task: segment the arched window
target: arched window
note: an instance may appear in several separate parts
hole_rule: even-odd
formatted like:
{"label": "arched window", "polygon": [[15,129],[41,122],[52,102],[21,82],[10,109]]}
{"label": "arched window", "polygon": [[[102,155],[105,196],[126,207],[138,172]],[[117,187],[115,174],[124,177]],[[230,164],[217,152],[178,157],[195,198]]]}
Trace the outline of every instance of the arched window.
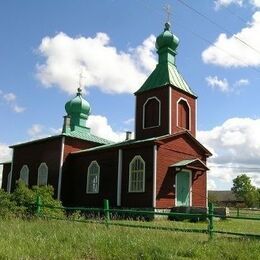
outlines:
{"label": "arched window", "polygon": [[190,109],[188,104],[186,100],[182,99],[180,99],[178,103],[178,114],[177,119],[178,117],[178,122],[177,122],[179,127],[184,128],[188,130],[190,129]]}
{"label": "arched window", "polygon": [[99,191],[99,181],[100,171],[100,167],[97,162],[98,161],[92,161],[89,166],[88,168],[87,179],[87,184],[86,193],[98,193]]}
{"label": "arched window", "polygon": [[21,180],[27,185],[28,185],[29,179],[29,169],[27,165],[23,165],[23,166],[20,171],[20,180]]}
{"label": "arched window", "polygon": [[135,156],[129,165],[129,192],[144,192],[145,190],[145,163],[141,156]]}
{"label": "arched window", "polygon": [[38,169],[38,178],[37,185],[40,186],[47,185],[48,177],[48,165],[47,167],[46,163],[41,163]]}
{"label": "arched window", "polygon": [[152,98],[148,98],[144,104],[143,109],[143,128],[146,128],[157,127],[160,125],[161,109],[161,104],[159,99],[155,97],[150,97]]}

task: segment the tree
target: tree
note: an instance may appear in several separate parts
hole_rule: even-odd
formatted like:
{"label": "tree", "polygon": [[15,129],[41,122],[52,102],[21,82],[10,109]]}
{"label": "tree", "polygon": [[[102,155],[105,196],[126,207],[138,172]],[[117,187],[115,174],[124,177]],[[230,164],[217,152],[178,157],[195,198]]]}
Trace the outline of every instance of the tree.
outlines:
{"label": "tree", "polygon": [[243,199],[246,205],[246,206],[250,207],[255,206],[258,204],[258,192],[255,186],[254,187],[251,183],[250,176],[249,178],[246,174],[242,174],[233,179],[233,186],[231,189],[235,194],[237,198],[239,198]]}

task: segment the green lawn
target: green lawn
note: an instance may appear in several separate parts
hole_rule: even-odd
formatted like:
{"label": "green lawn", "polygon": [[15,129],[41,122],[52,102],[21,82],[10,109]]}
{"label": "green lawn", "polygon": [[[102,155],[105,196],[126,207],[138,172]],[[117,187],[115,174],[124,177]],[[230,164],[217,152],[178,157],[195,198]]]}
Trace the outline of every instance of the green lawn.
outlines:
{"label": "green lawn", "polygon": [[[14,219],[15,220],[1,220],[0,225],[0,259],[185,259],[189,258],[198,259],[260,259],[260,240],[236,238],[228,238],[218,235],[209,242],[206,234],[183,233],[171,231],[158,230],[112,226],[108,228],[104,225],[99,224],[74,222],[54,220],[34,220],[30,221]],[[234,231],[260,233],[260,221],[229,220],[216,222],[216,228],[224,230],[228,229]],[[193,228],[206,228],[207,223],[198,223],[159,221],[148,222],[133,222],[131,223],[158,226],[178,227]]]}

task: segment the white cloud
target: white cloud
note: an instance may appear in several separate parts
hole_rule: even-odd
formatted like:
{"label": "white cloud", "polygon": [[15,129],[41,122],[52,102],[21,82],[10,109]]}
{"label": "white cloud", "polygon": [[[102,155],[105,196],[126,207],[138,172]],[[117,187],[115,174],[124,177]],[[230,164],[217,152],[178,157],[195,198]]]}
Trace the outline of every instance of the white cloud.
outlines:
{"label": "white cloud", "polygon": [[123,122],[123,123],[127,125],[133,125],[135,121],[135,119],[134,118],[130,118],[126,120]]}
{"label": "white cloud", "polygon": [[254,6],[258,8],[260,7],[260,0],[250,0],[250,3]]}
{"label": "white cloud", "polygon": [[117,50],[110,42],[109,36],[104,33],[97,33],[94,38],[86,37],[73,38],[62,32],[53,37],[44,37],[38,49],[41,55],[46,59],[44,63],[37,65],[37,76],[43,85],[47,87],[56,86],[69,93],[74,93],[78,86],[79,74],[82,71],[85,77],[82,81],[84,88],[97,87],[102,91],[106,93],[132,93],[140,87],[144,81],[147,75],[156,66],[156,60],[154,52],[154,48],[155,36],[151,35],[139,46],[132,48],[125,52]]}
{"label": "white cloud", "polygon": [[25,110],[25,108],[18,105],[16,99],[17,101],[17,98],[15,94],[10,92],[11,93],[5,93],[2,91],[0,91],[0,95],[2,95],[3,100],[9,105],[14,112],[19,113],[24,112]]}
{"label": "white cloud", "polygon": [[240,94],[241,90],[241,87],[244,87],[250,84],[250,81],[247,79],[240,79],[231,84],[231,86],[226,78],[222,79],[219,79],[218,76],[209,76],[205,78],[205,79],[207,83],[212,89],[216,89],[222,92],[228,93],[229,92],[233,92],[237,94]]}
{"label": "white cloud", "polygon": [[212,164],[211,170],[209,173],[209,179],[220,180],[232,186],[232,181],[238,174],[245,173],[249,175],[253,178],[253,182],[260,187],[260,140],[259,136],[260,130],[260,119],[242,118],[231,118],[223,123],[221,126],[218,126],[208,131],[198,131],[198,138],[208,149],[213,148],[214,156],[208,161]]}
{"label": "white cloud", "polygon": [[207,186],[208,190],[214,190],[218,187],[217,186],[214,180],[213,179],[209,179],[207,183]]}
{"label": "white cloud", "polygon": [[226,78],[225,78],[222,80],[220,79],[216,76],[212,77],[214,76],[209,76],[204,79],[207,81],[208,85],[212,87],[214,89],[218,89],[223,92],[228,92],[230,90],[229,85],[229,84]]}
{"label": "white cloud", "polygon": [[30,136],[34,138],[34,137],[36,138],[43,133],[43,126],[39,124],[35,124],[30,128],[29,128],[27,132],[29,135]]}
{"label": "white cloud", "polygon": [[7,102],[12,102],[16,100],[16,96],[12,93],[6,93],[8,94],[4,94],[3,97]]}
{"label": "white cloud", "polygon": [[237,81],[234,83],[234,86],[238,86],[238,87],[242,86],[246,86],[250,84],[250,81],[247,79],[241,79]]}
{"label": "white cloud", "polygon": [[237,6],[242,6],[244,1],[245,0],[217,0],[213,2],[215,3],[215,9],[217,10],[222,7],[226,7],[232,4],[239,5]]}
{"label": "white cloud", "polygon": [[[248,26],[244,28],[238,33],[230,37],[228,37],[225,33],[221,33],[218,37],[214,44],[210,46],[202,52],[202,58],[205,63],[209,63],[225,67],[248,67],[250,66],[255,67],[260,66],[260,37],[255,37],[260,34],[260,11],[258,11],[253,14],[252,21]],[[236,39],[238,38],[245,42],[252,47],[251,49]],[[257,51],[253,50],[256,49]]]}
{"label": "white cloud", "polygon": [[243,0],[216,0],[214,1],[215,5],[215,9],[218,10],[221,8],[227,7],[233,4],[241,7],[246,3],[244,2],[248,2],[252,5],[257,8],[260,7],[260,0],[251,0],[247,1]]}
{"label": "white cloud", "polygon": [[50,127],[50,128],[40,124],[34,124],[27,130],[27,134],[29,135],[30,140],[32,140],[44,138],[49,136],[61,134],[61,129],[55,129]]}
{"label": "white cloud", "polygon": [[106,117],[105,116],[97,115],[90,115],[87,122],[87,126],[91,128],[91,133],[100,137],[117,142],[117,141],[121,141],[125,140],[125,133],[123,132],[118,131],[114,131],[110,125],[109,126],[108,121]]}

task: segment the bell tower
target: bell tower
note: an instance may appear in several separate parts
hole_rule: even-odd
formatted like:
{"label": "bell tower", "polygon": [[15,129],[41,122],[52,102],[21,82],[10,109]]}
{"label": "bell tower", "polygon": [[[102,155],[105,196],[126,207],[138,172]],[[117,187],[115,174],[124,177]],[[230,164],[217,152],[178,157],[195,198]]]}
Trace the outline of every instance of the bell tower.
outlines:
{"label": "bell tower", "polygon": [[159,58],[157,66],[141,87],[135,94],[136,98],[136,112],[135,116],[136,122],[136,126],[135,131],[136,135],[136,139],[145,139],[165,135],[170,135],[180,131],[187,130],[194,136],[196,135],[196,101],[197,97],[188,85],[177,69],[176,64],[177,46],[178,48],[179,40],[171,31],[169,22],[167,22],[163,32],[156,38],[156,47]]}

